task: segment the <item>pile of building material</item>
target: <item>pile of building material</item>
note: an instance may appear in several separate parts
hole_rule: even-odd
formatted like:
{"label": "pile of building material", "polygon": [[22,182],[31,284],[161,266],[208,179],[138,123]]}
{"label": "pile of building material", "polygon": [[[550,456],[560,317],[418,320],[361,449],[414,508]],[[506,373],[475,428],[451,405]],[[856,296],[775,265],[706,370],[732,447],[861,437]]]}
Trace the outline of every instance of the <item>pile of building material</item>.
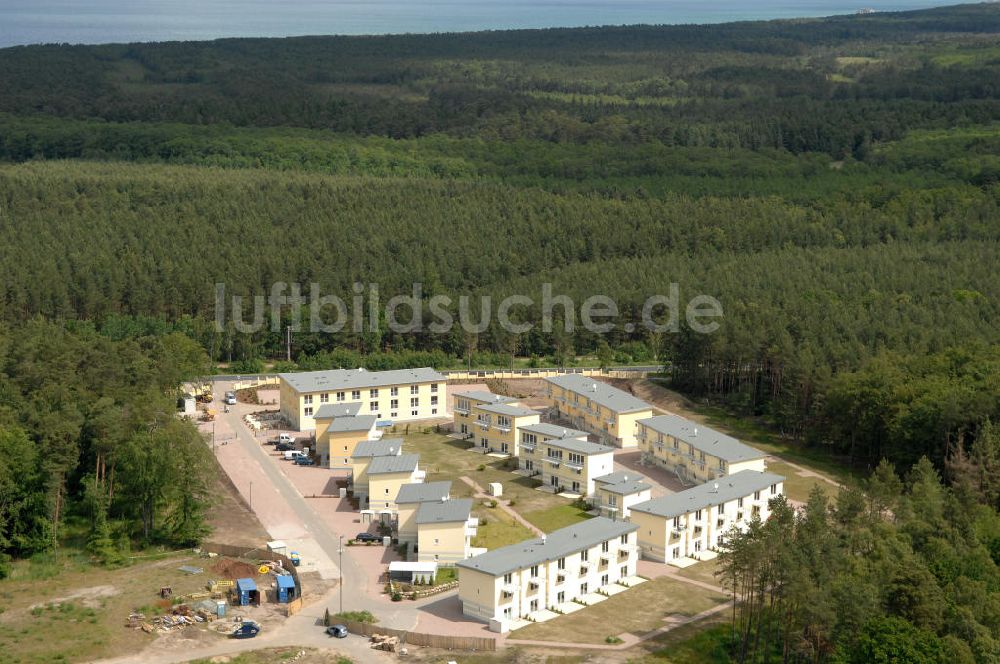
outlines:
{"label": "pile of building material", "polygon": [[395,653],[399,647],[399,637],[380,634],[373,634],[370,638],[371,647],[374,649]]}
{"label": "pile of building material", "polygon": [[217,617],[214,613],[203,606],[193,609],[184,603],[173,609],[172,613],[147,619],[144,614],[135,612],[130,613],[126,626],[149,633],[156,631],[167,632],[177,628],[213,621]]}

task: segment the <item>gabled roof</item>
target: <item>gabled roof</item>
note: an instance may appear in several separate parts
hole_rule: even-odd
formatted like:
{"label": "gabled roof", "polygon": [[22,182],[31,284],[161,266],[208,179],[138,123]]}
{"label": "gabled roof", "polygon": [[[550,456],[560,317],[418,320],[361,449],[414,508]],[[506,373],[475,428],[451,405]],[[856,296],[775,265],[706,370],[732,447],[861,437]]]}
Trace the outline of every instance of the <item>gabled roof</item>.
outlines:
{"label": "gabled roof", "polygon": [[729,476],[721,478],[681,492],[636,504],[630,507],[630,511],[648,514],[665,518],[672,518],[751,495],[756,491],[765,489],[774,484],[783,482],[785,478],[775,473],[745,470]]}
{"label": "gabled roof", "polygon": [[469,391],[452,392],[454,397],[462,397],[487,403],[499,404],[510,403],[516,403],[519,399],[503,395],[498,395],[488,391],[482,390],[467,390]]}
{"label": "gabled roof", "polygon": [[458,562],[456,566],[497,576],[535,565],[559,559],[581,550],[638,530],[638,526],[625,521],[615,521],[602,517],[596,517],[553,532],[544,538],[536,538],[490,551]]}
{"label": "gabled roof", "polygon": [[478,410],[499,415],[503,415],[511,417],[521,417],[535,415],[541,416],[541,412],[524,407],[508,404],[501,403],[499,404],[485,404],[477,406]]}
{"label": "gabled roof", "polygon": [[686,419],[677,415],[670,414],[639,420],[638,423],[658,432],[675,438],[691,445],[698,450],[732,463],[765,458],[765,453],[747,445],[732,437]]}
{"label": "gabled roof", "polygon": [[350,417],[358,414],[362,406],[361,402],[346,402],[344,403],[329,403],[321,405],[314,413],[314,419],[327,419],[339,417]]}
{"label": "gabled roof", "polygon": [[359,369],[340,369],[324,371],[279,374],[279,378],[297,392],[304,393],[369,388],[402,384],[436,382],[446,382],[446,377],[431,368],[421,368],[370,372],[360,367]]}
{"label": "gabled roof", "polygon": [[434,502],[423,502],[416,511],[416,521],[417,525],[437,523],[464,522],[468,520],[471,513],[473,502],[471,498],[441,500]]}
{"label": "gabled roof", "polygon": [[352,458],[370,458],[384,456],[393,456],[401,454],[403,443],[403,438],[384,438],[376,440],[367,440],[359,442],[355,447]]}
{"label": "gabled roof", "polygon": [[375,426],[377,419],[375,415],[362,415],[358,416],[335,417],[327,429],[328,432],[335,433],[369,431]]}
{"label": "gabled roof", "polygon": [[620,471],[603,476],[594,479],[595,483],[600,484],[600,489],[605,490],[618,495],[628,496],[643,491],[652,489],[651,485],[645,482],[643,477],[637,473],[629,471]]}
{"label": "gabled roof", "polygon": [[397,456],[383,456],[373,458],[368,467],[368,475],[389,474],[396,473],[411,472],[416,470],[419,459],[419,455],[415,454],[405,454]]}
{"label": "gabled roof", "polygon": [[578,374],[565,374],[544,379],[548,382],[586,397],[592,401],[616,413],[624,413],[639,412],[647,410],[652,411],[652,406],[630,394],[601,381]]}
{"label": "gabled roof", "polygon": [[520,427],[521,431],[533,433],[540,435],[546,438],[561,439],[576,438],[587,439],[589,433],[585,431],[571,429],[564,427],[548,423],[538,423]]}
{"label": "gabled roof", "polygon": [[437,482],[419,483],[411,483],[403,484],[400,488],[396,500],[396,504],[402,504],[421,503],[431,501],[438,501],[449,496],[452,481],[435,481]]}

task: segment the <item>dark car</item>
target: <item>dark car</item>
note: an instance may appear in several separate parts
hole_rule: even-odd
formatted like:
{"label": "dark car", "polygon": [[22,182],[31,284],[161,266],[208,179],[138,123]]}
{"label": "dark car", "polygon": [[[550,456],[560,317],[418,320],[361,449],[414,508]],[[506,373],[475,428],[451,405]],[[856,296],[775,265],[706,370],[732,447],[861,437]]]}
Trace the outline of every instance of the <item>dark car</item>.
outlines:
{"label": "dark car", "polygon": [[295,458],[293,462],[296,465],[307,466],[311,466],[316,465],[316,461],[307,456],[303,455]]}
{"label": "dark car", "polygon": [[275,449],[282,452],[287,451],[291,451],[296,449],[294,445],[287,443],[279,443],[275,445]]}
{"label": "dark car", "polygon": [[356,534],[355,541],[362,542],[380,542],[382,538],[378,535],[373,533],[365,532]]}
{"label": "dark car", "polygon": [[346,638],[348,635],[348,630],[346,626],[342,624],[337,624],[326,627],[326,633],[331,636],[338,638]]}

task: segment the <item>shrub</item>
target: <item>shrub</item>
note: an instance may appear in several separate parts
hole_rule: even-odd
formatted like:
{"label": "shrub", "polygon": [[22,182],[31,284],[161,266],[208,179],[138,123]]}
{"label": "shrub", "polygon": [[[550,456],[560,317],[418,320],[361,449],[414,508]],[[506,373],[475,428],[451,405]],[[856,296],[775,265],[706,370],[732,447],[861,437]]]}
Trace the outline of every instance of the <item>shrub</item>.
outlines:
{"label": "shrub", "polygon": [[418,597],[417,592],[415,591],[410,594],[410,599],[415,601]]}
{"label": "shrub", "polygon": [[485,471],[486,468],[484,464],[480,464],[477,468],[477,471],[481,471],[479,472]]}
{"label": "shrub", "polygon": [[395,591],[391,596],[391,600],[394,602],[398,602],[402,600],[402,593],[398,591]]}
{"label": "shrub", "polygon": [[618,644],[623,643],[623,639],[616,636],[609,636],[604,640],[608,644]]}

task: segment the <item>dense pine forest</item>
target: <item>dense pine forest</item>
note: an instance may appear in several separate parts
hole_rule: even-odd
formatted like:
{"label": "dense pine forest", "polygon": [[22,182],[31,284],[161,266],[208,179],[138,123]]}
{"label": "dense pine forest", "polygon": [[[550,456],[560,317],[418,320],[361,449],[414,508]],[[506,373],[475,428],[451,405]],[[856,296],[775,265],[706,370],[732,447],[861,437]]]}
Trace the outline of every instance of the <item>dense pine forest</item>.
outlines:
{"label": "dense pine forest", "polygon": [[283,333],[214,328],[215,283],[225,283],[229,294],[265,295],[274,281],[321,284],[324,293],[349,294],[353,282],[378,283],[382,293],[408,293],[412,282],[424,283],[424,295],[538,295],[543,282],[578,301],[599,292],[617,299],[624,322],[638,322],[644,298],[677,283],[684,300],[703,293],[718,298],[726,311],[716,334],[655,334],[619,325],[604,338],[582,330],[513,336],[492,325],[480,334],[395,334],[388,330],[294,335],[292,368],[445,366],[521,355],[538,364],[572,364],[574,356],[597,353],[611,362],[664,362],[673,389],[771,425],[792,443],[823,451],[865,473],[886,459],[869,485],[839,499],[816,497],[802,516],[789,513],[739,542],[726,569],[747,598],[729,637],[743,661],[878,661],[880,642],[913,646],[909,661],[1000,661],[1000,531],[996,482],[1000,440],[990,425],[1000,414],[1000,6],[985,3],[918,12],[709,26],[648,26],[375,37],[329,37],[93,46],[51,45],[0,49],[0,322],[0,549],[21,556],[53,545],[67,512],[89,519],[93,551],[112,559],[127,543],[196,541],[202,527],[196,499],[205,479],[178,467],[188,456],[167,454],[194,434],[167,416],[175,382],[223,361],[246,373],[284,355]]}

